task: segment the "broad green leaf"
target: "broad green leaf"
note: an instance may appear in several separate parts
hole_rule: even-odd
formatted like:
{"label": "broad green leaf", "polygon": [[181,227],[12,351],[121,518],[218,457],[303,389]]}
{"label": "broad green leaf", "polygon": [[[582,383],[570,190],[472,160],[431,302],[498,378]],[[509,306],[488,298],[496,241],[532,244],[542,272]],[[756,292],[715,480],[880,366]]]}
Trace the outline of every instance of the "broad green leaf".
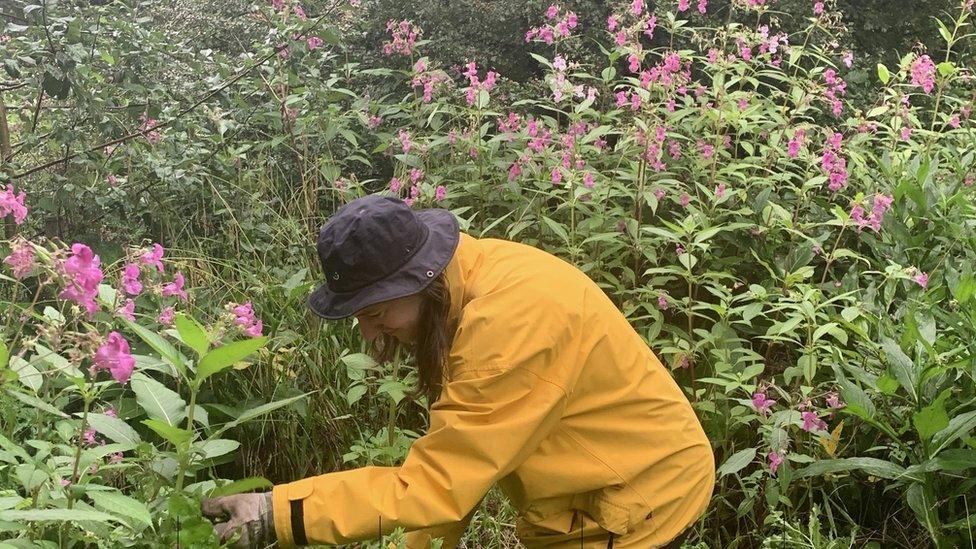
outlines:
{"label": "broad green leaf", "polygon": [[265,404],[249,409],[242,413],[235,419],[221,426],[211,437],[215,437],[229,429],[279,408],[286,406],[300,399],[305,398],[309,393],[296,396]]}
{"label": "broad green leaf", "polygon": [[34,395],[23,393],[19,391],[11,389],[6,389],[7,394],[28,405],[56,416],[64,418],[68,418],[69,416],[60,410]]}
{"label": "broad green leaf", "polygon": [[174,427],[186,417],[186,403],[179,395],[156,380],[142,373],[135,373],[130,380],[132,389],[136,396],[138,404],[146,411],[150,418],[162,421]]}
{"label": "broad green leaf", "polygon": [[930,404],[914,414],[913,421],[920,438],[926,440],[932,437],[934,434],[948,426],[949,422],[949,418],[945,408],[945,401],[950,396],[952,389],[950,388],[945,390]]}
{"label": "broad green leaf", "polygon": [[238,480],[225,485],[214,488],[207,496],[211,498],[237,494],[259,489],[267,489],[272,487],[274,483],[263,477],[252,477],[244,479]]}
{"label": "broad green leaf", "polygon": [[834,473],[856,471],[861,471],[874,476],[889,479],[896,479],[902,476],[905,471],[901,466],[885,460],[863,457],[832,459],[820,460],[795,472],[795,478],[803,478],[823,475],[829,473]]}
{"label": "broad green leaf", "polygon": [[966,435],[976,427],[976,409],[956,416],[951,419],[946,427],[934,435],[932,439],[932,445],[935,449],[931,452],[931,456],[935,456],[950,444],[956,440]]}
{"label": "broad green leaf", "polygon": [[124,320],[125,324],[165,360],[176,368],[182,375],[186,376],[186,358],[170,343],[158,334],[147,329],[131,321]]}
{"label": "broad green leaf", "polygon": [[6,368],[9,360],[9,351],[7,346],[4,341],[0,340],[0,369]]}
{"label": "broad green leaf", "polygon": [[145,504],[135,499],[116,492],[88,491],[87,496],[94,502],[95,506],[114,514],[134,519],[145,525],[150,525],[152,521],[149,510]]}
{"label": "broad green leaf", "polygon": [[30,522],[63,521],[67,522],[86,521],[107,522],[111,521],[124,522],[121,518],[102,512],[85,509],[32,509],[30,510],[16,510],[0,511],[0,521],[17,521]]}
{"label": "broad green leaf", "polygon": [[751,463],[755,459],[757,450],[755,447],[745,449],[735,453],[727,459],[717,471],[720,478],[728,474],[733,474],[741,470]]}
{"label": "broad green leaf", "polygon": [[234,342],[214,349],[202,357],[198,365],[195,383],[199,385],[208,377],[229,367],[253,353],[265,345],[267,337],[258,337]]}
{"label": "broad green leaf", "polygon": [[240,447],[240,442],[234,440],[224,439],[211,439],[198,442],[193,445],[193,450],[200,453],[199,459],[209,459],[216,458],[234,451]]}
{"label": "broad green leaf", "polygon": [[195,319],[180,312],[173,320],[182,341],[192,348],[200,357],[206,354],[209,348],[210,341],[206,331]]}
{"label": "broad green leaf", "polygon": [[83,375],[79,369],[67,359],[50,349],[40,344],[35,344],[34,349],[37,354],[36,358],[49,364],[53,370],[65,372],[72,376],[79,377]]}
{"label": "broad green leaf", "polygon": [[367,391],[367,386],[360,384],[354,385],[348,390],[346,395],[347,403],[351,406],[360,400],[364,396]]}
{"label": "broad green leaf", "polygon": [[161,421],[153,419],[146,419],[141,422],[163,438],[171,443],[175,446],[180,446],[189,440],[192,435],[190,431],[169,425]]}
{"label": "broad green leaf", "polygon": [[90,412],[87,419],[92,428],[101,434],[113,441],[119,443],[139,443],[141,439],[136,431],[124,421],[119,418],[97,413]]}
{"label": "broad green leaf", "polygon": [[877,66],[877,72],[880,80],[883,84],[887,85],[890,79],[890,72],[884,64],[878,63]]}
{"label": "broad green leaf", "polygon": [[887,358],[887,362],[891,369],[895,377],[916,403],[918,399],[916,389],[918,381],[916,369],[910,358],[902,351],[897,342],[887,337],[882,337],[881,344]]}
{"label": "broad green leaf", "polygon": [[35,392],[39,391],[42,385],[43,379],[42,375],[32,364],[17,355],[11,357],[9,361],[11,370],[17,373],[19,380],[22,384]]}

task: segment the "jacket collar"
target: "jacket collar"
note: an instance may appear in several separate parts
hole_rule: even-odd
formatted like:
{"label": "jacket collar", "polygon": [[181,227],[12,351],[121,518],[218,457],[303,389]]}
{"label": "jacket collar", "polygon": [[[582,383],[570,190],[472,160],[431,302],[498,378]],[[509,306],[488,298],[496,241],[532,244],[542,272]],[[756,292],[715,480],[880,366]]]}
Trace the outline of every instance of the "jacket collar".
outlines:
{"label": "jacket collar", "polygon": [[453,335],[457,329],[462,309],[474,296],[471,293],[471,282],[482,262],[483,254],[478,240],[462,232],[454,255],[444,271],[450,297],[450,308],[448,318],[449,333]]}

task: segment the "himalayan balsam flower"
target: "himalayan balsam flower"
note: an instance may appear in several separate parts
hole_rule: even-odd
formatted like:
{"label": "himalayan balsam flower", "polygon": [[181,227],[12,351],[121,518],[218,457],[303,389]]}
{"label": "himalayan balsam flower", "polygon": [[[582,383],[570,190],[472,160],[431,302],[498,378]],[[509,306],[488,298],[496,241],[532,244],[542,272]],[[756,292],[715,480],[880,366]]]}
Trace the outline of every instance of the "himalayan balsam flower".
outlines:
{"label": "himalayan balsam flower", "polygon": [[393,177],[390,182],[389,188],[392,193],[398,193],[402,187],[403,183],[399,178]]}
{"label": "himalayan balsam flower", "polygon": [[687,193],[683,193],[679,199],[679,203],[684,207],[687,207],[690,202],[690,197]]}
{"label": "himalayan balsam flower", "polygon": [[768,398],[764,392],[756,392],[752,398],[752,403],[754,407],[761,415],[765,416],[769,413],[769,409],[776,403],[776,401]]}
{"label": "himalayan balsam flower", "polygon": [[853,64],[853,52],[851,51],[847,51],[843,57],[843,61],[846,67],[851,68]]}
{"label": "himalayan balsam flower", "polygon": [[159,323],[165,326],[170,326],[174,323],[175,312],[174,308],[170,306],[166,306],[160,313],[157,319]]}
{"label": "himalayan balsam flower", "polygon": [[86,444],[90,446],[93,446],[97,444],[96,436],[96,432],[94,428],[89,428],[84,431],[83,435],[83,439]]}
{"label": "himalayan balsam flower", "polygon": [[819,15],[823,14],[824,10],[824,6],[825,7],[823,2],[818,1],[814,5],[814,9],[813,7],[814,14]]}
{"label": "himalayan balsam flower", "polygon": [[15,223],[19,225],[25,221],[28,212],[25,206],[26,195],[23,191],[16,195],[12,185],[8,184],[5,190],[0,191],[0,219],[8,215],[12,215]]}
{"label": "himalayan balsam flower", "polygon": [[935,74],[936,68],[934,63],[928,55],[922,55],[915,59],[911,66],[911,77],[913,85],[921,86],[926,93],[930,93],[933,89],[935,84]]}
{"label": "himalayan balsam flower", "polygon": [[615,31],[618,25],[618,20],[616,16],[612,14],[607,18],[607,22],[608,30],[611,32]]}
{"label": "himalayan balsam flower", "polygon": [[666,295],[667,294],[663,293],[659,295],[658,300],[658,307],[662,310],[667,310],[668,308],[668,304],[667,300]]}
{"label": "himalayan balsam flower", "polygon": [[25,277],[30,273],[34,266],[35,254],[33,247],[27,242],[22,240],[13,245],[12,253],[2,261],[12,267],[14,278],[21,279]]}
{"label": "himalayan balsam flower", "polygon": [[829,184],[828,186],[831,191],[835,192],[846,186],[849,175],[846,169],[846,159],[839,154],[843,135],[839,133],[835,133],[832,137],[827,139],[827,145],[824,150],[821,161],[821,168],[828,176]]}
{"label": "himalayan balsam flower", "polygon": [[438,185],[435,190],[435,200],[439,202],[444,200],[446,197],[446,187],[442,185]]}
{"label": "himalayan balsam flower", "polygon": [[816,430],[826,430],[828,426],[822,419],[820,419],[816,412],[810,411],[803,411],[801,417],[803,422],[802,429],[809,432]]}
{"label": "himalayan balsam flower", "polygon": [[109,335],[106,342],[101,345],[96,352],[92,369],[93,374],[102,369],[108,370],[116,381],[123,384],[127,382],[131,376],[136,360],[131,356],[128,342],[117,332],[113,331]]}
{"label": "himalayan balsam flower", "polygon": [[835,392],[831,392],[826,395],[825,401],[829,408],[836,409],[842,408],[846,405],[840,401],[839,395]]}
{"label": "himalayan balsam flower", "polygon": [[679,12],[683,12],[688,10],[690,6],[690,0],[679,0],[678,2],[677,11]]}
{"label": "himalayan balsam flower", "polygon": [[143,286],[139,279],[140,273],[140,267],[136,264],[130,263],[125,266],[123,270],[123,279],[122,284],[125,292],[130,295],[137,295],[141,293],[143,289]]}
{"label": "himalayan balsam flower", "polygon": [[[645,7],[645,3],[644,0],[632,0],[631,7],[631,13],[635,16],[640,16],[643,11]],[[678,0],[681,1],[688,1],[686,0]]]}
{"label": "himalayan balsam flower", "polygon": [[175,296],[186,302],[189,297],[184,289],[185,279],[181,272],[177,272],[174,276],[174,278],[172,282],[165,285],[162,290],[162,294],[164,297]]}
{"label": "himalayan balsam flower", "polygon": [[769,452],[767,456],[770,468],[771,475],[776,475],[777,471],[779,467],[783,461],[783,457],[780,453],[776,452]]}
{"label": "himalayan balsam flower", "polygon": [[85,308],[89,316],[99,309],[95,299],[98,294],[98,287],[104,277],[100,267],[100,259],[87,245],[76,243],[71,247],[72,255],[63,263],[63,269],[68,286],[59,294],[59,298],[70,300]]}
{"label": "himalayan balsam flower", "polygon": [[789,140],[788,147],[788,156],[791,158],[796,158],[803,144],[805,136],[805,130],[801,128],[796,130],[794,137]]}
{"label": "himalayan balsam flower", "polygon": [[658,201],[662,200],[666,193],[666,191],[662,188],[658,187],[654,192],[655,197]]}
{"label": "himalayan balsam flower", "polygon": [[312,36],[307,39],[307,43],[309,50],[313,50],[317,49],[323,45],[324,41],[320,38],[316,36]]}
{"label": "himalayan balsam flower", "polygon": [[592,189],[595,184],[594,177],[592,172],[587,172],[584,174],[583,181],[584,187],[588,189]]}
{"label": "himalayan balsam flower", "polygon": [[116,310],[116,315],[126,319],[130,321],[135,321],[134,310],[135,303],[131,298],[127,298],[125,304],[121,307]]}
{"label": "himalayan balsam flower", "polygon": [[156,243],[152,245],[152,250],[144,253],[139,257],[143,265],[155,266],[158,272],[162,273],[164,269],[163,265],[161,261],[165,251],[163,247],[160,244]]}
{"label": "himalayan balsam flower", "polygon": [[911,279],[924,289],[926,288],[929,280],[929,275],[924,272],[920,272]]}
{"label": "himalayan balsam flower", "polygon": [[707,10],[707,0],[698,0],[697,8],[700,14],[705,14]]}
{"label": "himalayan balsam flower", "polygon": [[880,232],[881,224],[884,214],[890,209],[894,199],[890,196],[879,194],[875,194],[874,201],[871,214],[865,218],[865,211],[860,204],[856,204],[852,209],[850,214],[851,218],[858,227],[859,232],[865,227],[869,227],[876,232]]}
{"label": "himalayan balsam flower", "polygon": [[716,199],[720,199],[724,197],[726,193],[726,186],[724,183],[720,183],[716,188],[715,193],[715,197]]}
{"label": "himalayan balsam flower", "polygon": [[960,119],[958,115],[953,115],[948,122],[948,123],[952,128],[956,129],[960,128],[961,124],[961,123]]}

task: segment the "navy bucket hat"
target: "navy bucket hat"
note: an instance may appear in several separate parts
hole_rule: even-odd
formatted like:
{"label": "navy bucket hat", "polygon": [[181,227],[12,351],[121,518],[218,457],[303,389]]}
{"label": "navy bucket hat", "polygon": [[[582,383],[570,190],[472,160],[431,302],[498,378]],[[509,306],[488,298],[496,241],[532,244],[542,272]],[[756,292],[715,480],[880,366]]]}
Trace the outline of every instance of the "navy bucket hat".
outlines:
{"label": "navy bucket hat", "polygon": [[347,203],[321,227],[317,241],[317,250],[326,281],[310,294],[307,304],[315,314],[326,319],[346,318],[373,304],[418,293],[425,289],[452,259],[460,238],[458,221],[450,211],[436,208],[415,211],[400,199],[378,195],[369,195]]}

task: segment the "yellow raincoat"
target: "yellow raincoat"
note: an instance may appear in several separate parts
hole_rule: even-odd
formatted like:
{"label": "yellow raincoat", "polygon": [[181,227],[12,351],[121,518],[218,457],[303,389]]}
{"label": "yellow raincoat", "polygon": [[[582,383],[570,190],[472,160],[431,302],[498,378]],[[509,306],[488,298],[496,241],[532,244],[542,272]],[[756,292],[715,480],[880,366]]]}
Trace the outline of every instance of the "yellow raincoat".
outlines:
{"label": "yellow raincoat", "polygon": [[477,239],[462,233],[458,249],[445,271],[451,298],[450,326],[456,330],[445,372],[447,377],[438,400],[429,409],[429,432],[414,442],[401,467],[371,466],[312,477],[273,487],[274,526],[281,547],[294,547],[297,530],[304,530],[308,544],[337,544],[376,538],[402,525],[408,532],[409,549],[426,549],[432,537],[445,537],[445,549],[455,547],[484,496],[496,482],[519,512],[516,533],[527,547],[579,548],[583,537],[587,548],[605,547],[612,531],[616,548],[649,548],[665,544],[691,525],[705,511],[713,490],[715,469],[711,447],[689,403],[669,373],[602,290],[577,268],[536,248],[503,240]]}

